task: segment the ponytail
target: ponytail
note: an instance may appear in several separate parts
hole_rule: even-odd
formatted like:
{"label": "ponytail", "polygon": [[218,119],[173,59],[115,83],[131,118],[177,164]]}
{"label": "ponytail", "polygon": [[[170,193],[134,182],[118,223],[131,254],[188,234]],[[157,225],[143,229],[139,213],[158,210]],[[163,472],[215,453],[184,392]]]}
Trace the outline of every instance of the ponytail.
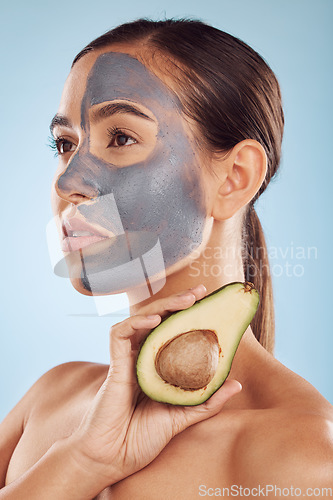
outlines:
{"label": "ponytail", "polygon": [[262,227],[253,205],[250,205],[245,218],[243,233],[243,248],[244,254],[243,258],[244,268],[244,272],[246,281],[252,282],[259,293],[260,299],[259,307],[255,316],[251,324],[251,327],[255,336],[260,343],[268,352],[273,353],[274,347],[275,328],[274,321],[274,308],[272,282],[266,244]]}

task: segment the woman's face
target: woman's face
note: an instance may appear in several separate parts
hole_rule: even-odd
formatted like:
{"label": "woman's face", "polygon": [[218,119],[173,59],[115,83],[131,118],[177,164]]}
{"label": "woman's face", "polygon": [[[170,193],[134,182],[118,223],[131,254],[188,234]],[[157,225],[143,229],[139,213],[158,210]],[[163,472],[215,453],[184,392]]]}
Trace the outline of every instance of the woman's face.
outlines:
{"label": "woman's face", "polygon": [[197,153],[188,127],[181,114],[179,99],[163,82],[127,50],[119,51],[112,48],[112,51],[91,53],[79,60],[72,70],[66,83],[57,115],[52,120],[51,127],[59,153],[59,165],[53,185],[52,199],[54,212],[57,217],[63,250],[72,283],[81,293],[97,295],[122,292],[143,285],[149,279],[151,289],[149,293],[155,293],[163,286],[166,276],[188,263],[192,253],[203,244],[207,219],[204,183]]}

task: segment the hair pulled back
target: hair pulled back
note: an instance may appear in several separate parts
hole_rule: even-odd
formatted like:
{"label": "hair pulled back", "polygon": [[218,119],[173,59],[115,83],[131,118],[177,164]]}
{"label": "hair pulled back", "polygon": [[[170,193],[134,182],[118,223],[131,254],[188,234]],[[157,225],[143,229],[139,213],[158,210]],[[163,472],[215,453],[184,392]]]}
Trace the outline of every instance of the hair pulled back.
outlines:
{"label": "hair pulled back", "polygon": [[272,284],[266,245],[262,228],[254,208],[254,204],[278,169],[280,158],[284,121],[279,84],[272,70],[258,53],[238,38],[197,20],[177,20],[153,21],[145,19],[139,20],[121,25],[99,37],[86,46],[74,59],[73,65],[88,52],[117,43],[143,43],[147,51],[165,56],[174,67],[173,77],[177,80],[183,112],[196,122],[203,138],[206,149],[212,153],[226,153],[242,140],[249,139],[257,140],[263,147],[267,155],[268,167],[266,176],[260,190],[247,207],[243,225],[243,265],[246,280],[253,282],[259,293],[261,300],[258,311],[251,325],[255,336],[268,351],[272,352],[274,345],[274,312]]}

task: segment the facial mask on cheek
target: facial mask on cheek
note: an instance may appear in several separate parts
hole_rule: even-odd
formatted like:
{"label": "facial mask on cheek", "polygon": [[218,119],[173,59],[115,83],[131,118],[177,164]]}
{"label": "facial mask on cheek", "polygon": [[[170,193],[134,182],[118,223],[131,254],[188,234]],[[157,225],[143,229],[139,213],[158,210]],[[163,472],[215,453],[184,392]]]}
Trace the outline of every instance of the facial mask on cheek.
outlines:
{"label": "facial mask on cheek", "polygon": [[[114,237],[94,244],[68,254],[67,259],[71,277],[80,278],[84,287],[93,294],[105,294],[118,292],[143,284],[149,278],[153,294],[159,291],[153,285],[155,275],[164,276],[166,269],[188,256],[202,241],[206,213],[199,169],[193,150],[181,123],[178,100],[157,77],[150,73],[144,65],[129,55],[109,52],[100,56],[93,67],[87,81],[87,86],[81,109],[82,127],[86,133],[84,141],[65,172],[58,180],[58,187],[65,193],[69,191],[79,193],[87,197],[90,201],[77,205],[77,212],[91,225],[95,224],[113,233]],[[156,117],[159,129],[155,148],[145,161],[121,168],[97,158],[89,150],[89,108],[94,105],[115,100],[128,100],[146,106]],[[79,276],[72,276],[79,271]],[[162,279],[159,288],[164,284]]]}

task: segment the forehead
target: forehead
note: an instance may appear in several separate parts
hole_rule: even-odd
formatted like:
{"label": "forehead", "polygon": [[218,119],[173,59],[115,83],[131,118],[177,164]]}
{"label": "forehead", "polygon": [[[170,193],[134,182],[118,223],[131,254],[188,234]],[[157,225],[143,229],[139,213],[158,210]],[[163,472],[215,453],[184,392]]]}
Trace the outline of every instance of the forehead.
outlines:
{"label": "forehead", "polygon": [[94,53],[86,55],[75,64],[66,82],[62,97],[59,111],[63,112],[80,103],[85,109],[103,102],[115,100],[129,100],[143,104],[157,115],[167,111],[181,108],[178,97],[153,73],[141,61],[126,53],[109,51],[102,53]]}

